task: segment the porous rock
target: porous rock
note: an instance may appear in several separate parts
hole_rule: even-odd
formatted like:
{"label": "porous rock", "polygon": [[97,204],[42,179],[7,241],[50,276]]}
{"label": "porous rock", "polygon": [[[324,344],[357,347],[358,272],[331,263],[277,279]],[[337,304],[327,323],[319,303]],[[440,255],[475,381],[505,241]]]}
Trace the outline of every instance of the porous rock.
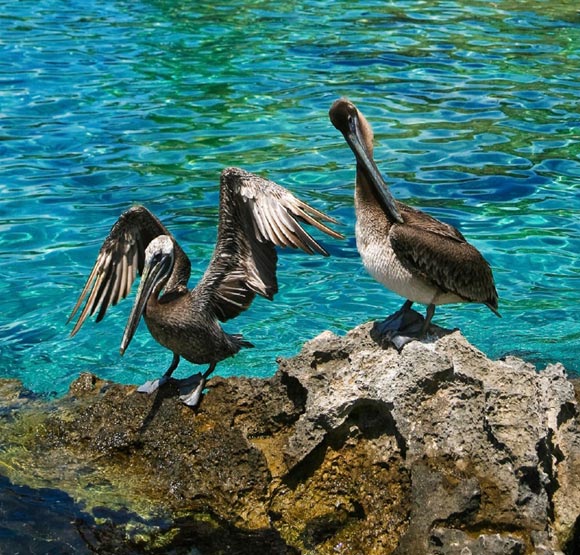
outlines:
{"label": "porous rock", "polygon": [[559,363],[539,371],[515,357],[492,362],[456,332],[436,340],[410,343],[400,353],[374,344],[368,323],[342,337],[326,332],[305,344],[298,356],[280,362],[278,372],[270,379],[214,378],[197,412],[179,403],[176,390],[171,384],[152,396],[138,394],[133,387],[105,382],[85,373],[72,385],[68,396],[39,405],[13,402],[14,410],[0,421],[0,435],[11,447],[0,454],[8,478],[19,485],[59,488],[83,503],[84,526],[78,527],[91,550],[115,547],[115,553],[220,553],[412,555],[484,554],[499,555],[576,553],[580,548],[580,435],[574,386]]}

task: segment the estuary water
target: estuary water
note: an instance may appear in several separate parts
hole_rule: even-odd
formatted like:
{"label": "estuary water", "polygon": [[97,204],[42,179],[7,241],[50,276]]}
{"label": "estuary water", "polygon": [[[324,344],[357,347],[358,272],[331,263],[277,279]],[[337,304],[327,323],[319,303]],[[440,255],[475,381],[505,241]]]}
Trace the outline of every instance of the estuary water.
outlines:
{"label": "estuary water", "polygon": [[[241,333],[256,346],[217,366],[219,375],[269,376],[276,370],[276,358],[295,355],[303,342],[328,329],[340,334],[365,321],[386,317],[404,302],[364,272],[354,242],[353,188],[355,165],[352,153],[328,119],[328,108],[337,97],[348,96],[375,127],[375,159],[397,198],[459,228],[492,264],[500,298],[501,320],[483,306],[453,305],[437,308],[434,321],[443,327],[459,327],[468,339],[492,358],[515,354],[541,367],[561,360],[571,372],[580,372],[579,349],[580,327],[580,21],[576,0],[475,0],[256,1],[188,2],[180,0],[25,0],[0,2],[0,377],[20,379],[35,392],[62,394],[82,370],[129,384],[155,378],[169,365],[171,354],[155,343],[142,324],[124,357],[119,356],[120,341],[133,296],[114,307],[100,325],[90,319],[72,340],[66,321],[107,233],[121,212],[137,202],[148,206],[169,228],[192,259],[192,286],[205,269],[215,243],[219,173],[226,166],[238,166],[276,181],[342,222],[343,242],[315,234],[331,253],[330,259],[281,250],[278,275],[280,290],[273,303],[258,298],[247,312],[225,325],[227,331]],[[183,361],[175,375],[186,376],[194,369]]]}

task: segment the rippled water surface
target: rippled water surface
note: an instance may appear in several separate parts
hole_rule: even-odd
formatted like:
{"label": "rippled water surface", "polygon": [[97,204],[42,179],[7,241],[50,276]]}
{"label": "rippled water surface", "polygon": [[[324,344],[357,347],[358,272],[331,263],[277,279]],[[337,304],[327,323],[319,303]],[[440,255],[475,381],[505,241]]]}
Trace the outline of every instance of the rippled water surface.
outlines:
{"label": "rippled water surface", "polygon": [[[142,325],[123,359],[117,350],[132,301],[121,302],[100,325],[90,320],[73,340],[65,323],[106,234],[121,212],[134,203],[144,203],[166,223],[193,260],[192,284],[206,266],[215,242],[219,172],[226,166],[238,166],[275,180],[343,222],[344,242],[321,238],[333,256],[329,260],[288,251],[280,254],[280,291],[273,304],[259,298],[246,313],[225,325],[228,331],[242,333],[257,346],[218,366],[221,375],[269,376],[275,371],[275,357],[295,355],[304,341],[327,329],[342,333],[360,323],[388,315],[404,302],[364,274],[354,242],[353,186],[355,167],[353,155],[326,116],[333,99],[345,95],[355,102],[375,127],[377,162],[398,198],[458,227],[494,266],[502,320],[482,306],[453,305],[437,308],[436,323],[461,328],[468,339],[493,358],[512,352],[539,366],[560,360],[572,371],[579,372],[580,132],[580,20],[576,0],[444,1],[278,2],[260,1],[204,3],[171,0],[121,1],[0,0],[0,296],[0,375],[19,378],[34,391],[63,393],[82,370],[131,384],[157,376],[169,363],[172,355],[156,344]],[[187,375],[192,367],[183,362],[176,375]]]}

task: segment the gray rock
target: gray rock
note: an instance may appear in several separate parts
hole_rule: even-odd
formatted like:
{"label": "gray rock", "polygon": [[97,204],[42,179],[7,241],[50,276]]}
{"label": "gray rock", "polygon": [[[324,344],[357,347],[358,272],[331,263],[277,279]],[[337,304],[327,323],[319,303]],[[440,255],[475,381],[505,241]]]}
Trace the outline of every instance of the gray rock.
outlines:
{"label": "gray rock", "polygon": [[[560,364],[551,365],[541,372],[513,356],[500,361],[491,361],[471,345],[457,332],[430,343],[412,342],[399,355],[394,349],[379,350],[369,338],[370,325],[354,329],[342,339],[325,333],[307,344],[297,358],[282,363],[281,370],[299,381],[308,393],[305,410],[288,442],[286,459],[290,468],[323,442],[330,432],[344,424],[359,406],[380,406],[389,415],[383,433],[393,435],[411,477],[411,514],[408,528],[400,540],[396,553],[427,553],[432,529],[444,523],[459,524],[465,529],[476,531],[483,525],[500,533],[512,530],[526,530],[528,534],[550,529],[565,543],[570,541],[579,513],[578,465],[579,461],[577,409],[573,387]],[[534,546],[531,537],[522,542],[499,535],[492,553],[527,553]],[[558,541],[550,538],[545,549],[555,551]],[[492,539],[478,539],[480,552]],[[466,549],[475,549],[473,542]]]}
{"label": "gray rock", "polygon": [[[451,555],[571,555],[580,551],[580,432],[575,388],[559,363],[540,371],[513,356],[492,362],[458,332],[405,346],[401,352],[382,348],[371,340],[369,323],[339,337],[327,331],[306,344],[295,358],[280,361],[278,372],[269,380],[213,379],[197,413],[181,405],[172,386],[151,396],[137,394],[133,387],[104,382],[91,375],[81,375],[65,398],[42,403],[32,397],[24,402],[14,382],[1,387],[9,410],[0,413],[1,467],[13,483],[61,488],[96,518],[81,530],[92,539],[91,550],[120,553],[152,552],[175,553],[266,553],[322,555]],[[117,522],[110,506],[123,507],[123,522]],[[155,507],[155,515],[145,516],[143,507]]]}

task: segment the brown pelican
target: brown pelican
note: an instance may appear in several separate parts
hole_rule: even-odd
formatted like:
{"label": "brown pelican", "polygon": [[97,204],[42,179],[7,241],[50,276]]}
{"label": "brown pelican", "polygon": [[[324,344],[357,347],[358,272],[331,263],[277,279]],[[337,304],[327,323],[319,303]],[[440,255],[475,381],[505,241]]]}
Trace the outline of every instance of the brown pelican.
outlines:
{"label": "brown pelican", "polygon": [[169,379],[182,357],[195,364],[210,364],[205,373],[179,382],[189,388],[180,397],[185,404],[194,407],[198,404],[207,379],[218,362],[237,353],[241,348],[254,346],[239,335],[226,333],[219,324],[237,316],[249,307],[256,294],[271,300],[278,290],[276,275],[277,254],[275,246],[299,248],[310,254],[318,253],[328,257],[328,252],[303,229],[301,222],[308,223],[335,238],[343,237],[320,221],[336,223],[333,219],[303,202],[283,187],[238,168],[229,168],[222,171],[220,183],[220,204],[217,243],[207,270],[195,288],[190,290],[187,285],[190,275],[190,261],[175,239],[162,223],[143,206],[132,207],[120,216],[102,245],[96,261],[69,319],[73,318],[87,298],[71,336],[76,334],[88,316],[98,311],[96,321],[102,320],[108,308],[127,296],[138,272],[141,279],[132,310],[123,335],[120,350],[122,356],[130,343],[142,314],[152,337],[173,353],[173,360],[161,379],[147,382],[137,390],[150,393]]}
{"label": "brown pelican", "polygon": [[[464,237],[455,227],[437,220],[421,211],[395,200],[390,192],[373,159],[373,134],[370,124],[352,102],[342,97],[334,102],[329,111],[330,121],[342,134],[355,156],[357,164],[355,192],[356,232],[357,246],[366,270],[378,281],[407,300],[401,309],[376,326],[373,331],[380,339],[392,343],[399,349],[412,339],[423,337],[427,332],[437,305],[459,302],[483,303],[498,316],[498,298],[490,266],[475,247],[469,244]],[[410,308],[414,302],[427,305],[426,319]]]}

